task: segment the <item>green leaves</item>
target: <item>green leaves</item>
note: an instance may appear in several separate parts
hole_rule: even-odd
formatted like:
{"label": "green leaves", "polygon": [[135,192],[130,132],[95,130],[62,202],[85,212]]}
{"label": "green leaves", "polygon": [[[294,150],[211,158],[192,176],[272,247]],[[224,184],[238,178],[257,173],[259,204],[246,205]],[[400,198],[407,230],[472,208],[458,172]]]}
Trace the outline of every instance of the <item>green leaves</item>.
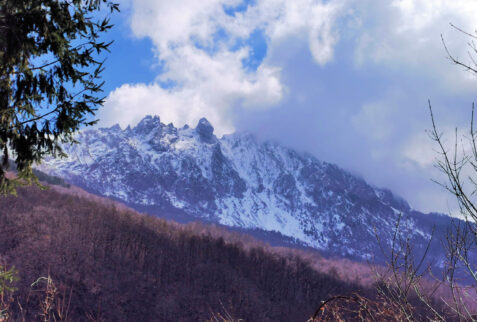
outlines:
{"label": "green leaves", "polygon": [[[32,164],[40,162],[47,155],[62,155],[59,143],[74,142],[73,135],[80,127],[95,124],[89,119],[103,103],[101,74],[104,70],[103,63],[98,58],[104,51],[108,52],[111,44],[99,40],[101,35],[112,27],[109,18],[98,19],[96,12],[105,4],[112,12],[120,10],[118,5],[108,0],[0,0],[0,149],[3,153],[0,164],[6,164],[9,158],[15,158],[15,163],[19,173],[24,173],[24,178],[28,179]],[[8,191],[13,181],[5,177],[6,166],[0,165],[0,193]]]}
{"label": "green leaves", "polygon": [[13,293],[16,291],[15,284],[19,279],[18,274],[14,267],[8,269],[0,264],[0,321],[4,321],[8,320],[8,311],[11,304],[13,300]]}

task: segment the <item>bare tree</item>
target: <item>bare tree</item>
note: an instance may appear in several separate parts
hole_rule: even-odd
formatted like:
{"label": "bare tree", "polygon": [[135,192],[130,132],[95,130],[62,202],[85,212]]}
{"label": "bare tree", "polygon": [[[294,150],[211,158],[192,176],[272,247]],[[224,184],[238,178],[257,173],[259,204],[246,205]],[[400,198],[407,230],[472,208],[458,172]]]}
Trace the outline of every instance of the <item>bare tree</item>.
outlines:
{"label": "bare tree", "polygon": [[[383,270],[375,270],[377,299],[370,299],[356,294],[349,296],[343,295],[335,296],[323,302],[310,320],[317,321],[343,320],[349,317],[360,320],[374,320],[405,321],[427,320],[432,321],[477,321],[477,134],[474,123],[474,103],[472,107],[469,128],[464,135],[460,135],[456,127],[452,147],[445,146],[444,133],[439,131],[430,100],[428,105],[432,127],[428,133],[438,148],[435,166],[444,174],[444,182],[435,181],[450,193],[457,202],[459,219],[453,220],[444,236],[435,236],[442,240],[442,252],[446,254],[441,277],[434,276],[426,262],[427,251],[417,257],[408,237],[400,233],[400,220],[396,223],[395,232],[387,262],[387,267]],[[452,28],[468,37],[468,61],[453,55],[442,34],[441,38],[447,57],[452,63],[477,77],[477,30],[472,33],[467,32],[451,23]]]}

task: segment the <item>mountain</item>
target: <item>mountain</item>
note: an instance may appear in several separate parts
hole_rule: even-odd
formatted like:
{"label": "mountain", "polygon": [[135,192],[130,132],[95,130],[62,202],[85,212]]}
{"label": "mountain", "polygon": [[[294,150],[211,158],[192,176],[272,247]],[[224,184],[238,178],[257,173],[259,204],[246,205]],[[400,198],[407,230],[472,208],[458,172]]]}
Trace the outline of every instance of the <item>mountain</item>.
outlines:
{"label": "mountain", "polygon": [[146,116],[136,127],[122,130],[119,126],[81,131],[76,138],[79,144],[63,146],[69,158],[45,160],[40,169],[96,194],[116,199],[135,209],[159,215],[163,214],[180,221],[200,220],[243,229],[257,229],[279,233],[294,240],[298,244],[316,248],[335,255],[368,259],[390,247],[397,222],[400,217],[400,229],[411,241],[417,252],[423,252],[431,235],[433,225],[437,224],[437,231],[444,231],[450,220],[444,216],[433,214],[426,215],[411,208],[407,202],[386,189],[375,187],[333,164],[321,161],[311,155],[298,152],[273,142],[261,142],[252,135],[237,133],[217,138],[212,125],[203,117],[194,128],[187,126],[179,128],[161,123],[159,117]]}

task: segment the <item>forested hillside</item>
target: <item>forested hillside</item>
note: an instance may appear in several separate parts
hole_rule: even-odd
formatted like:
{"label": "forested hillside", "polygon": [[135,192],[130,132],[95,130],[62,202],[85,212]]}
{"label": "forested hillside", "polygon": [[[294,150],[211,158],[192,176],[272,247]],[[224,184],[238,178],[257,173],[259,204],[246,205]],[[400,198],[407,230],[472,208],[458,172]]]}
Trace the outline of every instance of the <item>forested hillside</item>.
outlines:
{"label": "forested hillside", "polygon": [[216,314],[228,314],[249,321],[306,321],[321,301],[333,294],[350,293],[362,287],[352,282],[340,280],[337,274],[321,273],[303,258],[290,252],[286,255],[279,255],[258,244],[230,242],[214,234],[208,234],[202,225],[182,226],[82,197],[61,193],[52,189],[42,191],[37,188],[18,189],[18,197],[10,196],[0,198],[0,257],[3,265],[9,268],[14,266],[20,276],[11,309],[16,317],[24,316],[29,320],[42,316],[40,301],[45,298],[46,280],[41,279],[35,285],[31,283],[50,274],[57,290],[50,314],[60,311],[67,313],[70,320],[145,321],[188,321],[205,320]]}

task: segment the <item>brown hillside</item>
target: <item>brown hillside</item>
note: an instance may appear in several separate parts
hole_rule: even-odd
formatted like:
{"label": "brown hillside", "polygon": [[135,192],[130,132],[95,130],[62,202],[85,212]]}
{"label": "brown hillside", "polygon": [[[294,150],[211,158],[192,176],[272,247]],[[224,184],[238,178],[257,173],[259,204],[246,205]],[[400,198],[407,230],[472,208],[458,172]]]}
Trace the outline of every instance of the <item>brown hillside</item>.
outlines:
{"label": "brown hillside", "polygon": [[[69,301],[69,318],[74,321],[92,319],[112,321],[188,321],[205,320],[216,312],[228,311],[231,315],[249,321],[305,321],[313,312],[320,301],[333,294],[350,292],[359,289],[357,285],[340,279],[338,275],[320,272],[296,252],[280,249],[267,249],[250,239],[241,240],[238,234],[229,233],[227,241],[219,235],[225,233],[218,228],[207,230],[206,226],[197,224],[183,226],[123,209],[119,209],[114,205],[49,189],[43,192],[33,187],[18,190],[18,197],[0,197],[0,256],[8,267],[15,266],[21,278],[17,285],[16,302],[20,303],[28,320],[39,316],[38,301],[43,295],[30,285],[40,277],[51,275],[60,293],[59,297]],[[12,305],[15,315],[20,316],[19,305]],[[330,269],[323,260],[323,269]]]}

